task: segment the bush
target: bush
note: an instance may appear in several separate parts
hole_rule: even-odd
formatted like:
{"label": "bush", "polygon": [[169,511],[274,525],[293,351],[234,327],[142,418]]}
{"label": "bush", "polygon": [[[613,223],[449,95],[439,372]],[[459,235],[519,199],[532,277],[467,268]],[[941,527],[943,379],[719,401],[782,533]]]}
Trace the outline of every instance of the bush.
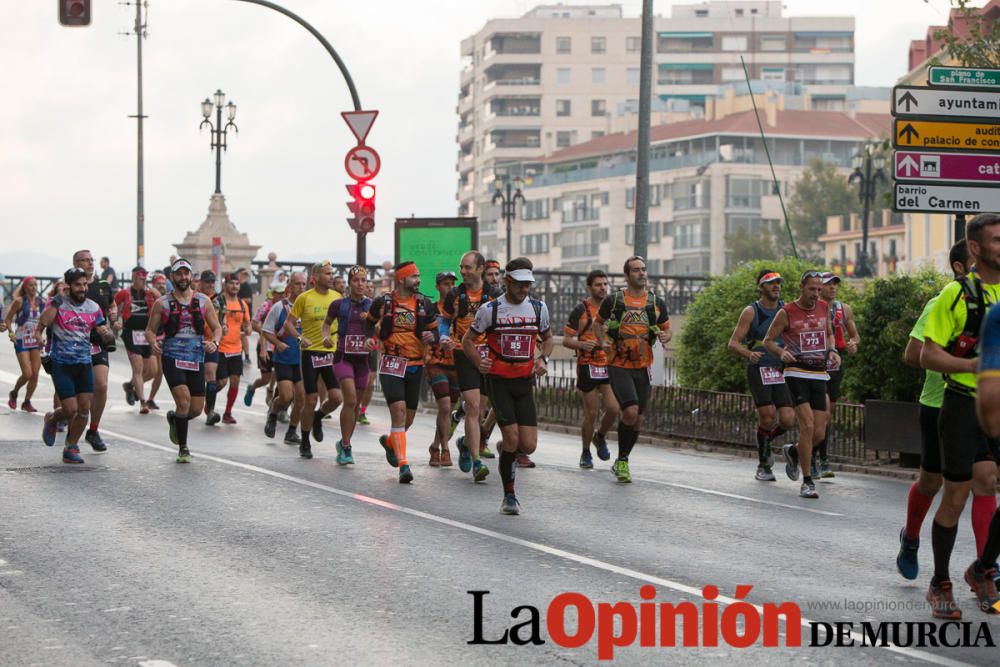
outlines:
{"label": "bush", "polygon": [[[739,266],[728,275],[716,278],[690,303],[678,353],[678,378],[681,386],[708,390],[747,392],[745,361],[727,350],[727,344],[742,309],[758,297],[755,282],[757,273],[764,268],[777,270],[785,279],[781,297],[786,303],[798,297],[800,276],[807,270],[821,268],[813,264],[791,258],[775,261],[755,261]],[[840,300],[853,304],[857,299],[857,292],[846,283],[841,285]]]}
{"label": "bush", "polygon": [[863,402],[870,398],[901,401],[915,401],[919,398],[925,371],[905,365],[902,360],[909,333],[925,305],[948,281],[947,277],[932,270],[925,270],[915,274],[899,275],[873,280],[858,300],[841,299],[852,305],[861,340],[858,352],[845,360],[844,393],[851,402]]}

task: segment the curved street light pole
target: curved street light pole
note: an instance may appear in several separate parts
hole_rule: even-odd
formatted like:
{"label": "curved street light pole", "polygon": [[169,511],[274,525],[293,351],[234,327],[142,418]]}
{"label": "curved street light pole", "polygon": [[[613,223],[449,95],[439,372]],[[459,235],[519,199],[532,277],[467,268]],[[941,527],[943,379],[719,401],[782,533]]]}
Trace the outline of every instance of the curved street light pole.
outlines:
{"label": "curved street light pole", "polygon": [[512,258],[512,222],[516,215],[516,203],[526,201],[521,192],[522,180],[516,176],[513,183],[513,193],[511,181],[506,178],[495,181],[495,192],[492,199],[492,204],[501,203],[501,212],[506,224],[506,261],[510,262]]}
{"label": "curved street light pole", "polygon": [[216,112],[216,121],[214,125],[210,119],[213,101],[207,98],[201,103],[203,119],[199,126],[200,130],[207,124],[210,128],[210,147],[216,151],[216,177],[215,194],[221,194],[221,152],[227,148],[227,134],[230,127],[238,134],[238,128],[234,122],[236,110],[236,106],[231,100],[225,106],[227,113],[227,123],[223,126],[222,120],[222,113],[225,96],[220,89],[213,95]]}

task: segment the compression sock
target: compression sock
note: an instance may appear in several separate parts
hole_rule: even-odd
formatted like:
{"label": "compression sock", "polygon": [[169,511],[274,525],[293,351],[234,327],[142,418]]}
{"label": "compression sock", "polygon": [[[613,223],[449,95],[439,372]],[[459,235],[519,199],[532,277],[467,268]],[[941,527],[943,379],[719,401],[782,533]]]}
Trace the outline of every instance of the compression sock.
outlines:
{"label": "compression sock", "polygon": [[994,564],[1000,556],[1000,509],[994,513],[991,520],[987,539],[982,550],[979,561],[981,566],[985,569],[992,568]]}
{"label": "compression sock", "polygon": [[823,436],[825,437],[820,441],[816,447],[818,454],[820,460],[827,460],[828,456],[828,440],[827,436]]}
{"label": "compression sock", "polygon": [[950,579],[949,573],[950,559],[957,533],[957,526],[944,527],[935,520],[932,524],[932,543],[934,559],[934,574],[932,578],[932,583],[937,584]]}
{"label": "compression sock", "polygon": [[779,437],[785,433],[786,433],[786,429],[778,425],[772,429],[768,435],[769,440],[772,441]]}
{"label": "compression sock", "polygon": [[214,380],[206,383],[206,392],[205,409],[206,413],[214,412],[216,404],[217,388],[217,384]]}
{"label": "compression sock", "polygon": [[758,451],[759,465],[766,465],[768,460],[768,446],[770,438],[770,432],[758,427],[756,434],[756,439]]}
{"label": "compression sock", "polygon": [[389,439],[390,444],[396,456],[399,466],[407,465],[406,454],[406,435],[405,428],[399,427],[392,427]]}
{"label": "compression sock", "polygon": [[997,509],[997,500],[994,494],[984,496],[974,495],[972,501],[971,516],[972,526],[975,538],[977,554],[981,554],[985,545],[990,528],[991,520],[995,514]]}
{"label": "compression sock", "polygon": [[630,453],[637,441],[639,433],[638,431],[620,421],[618,427],[618,440],[619,450],[618,459],[627,461]]}
{"label": "compression sock", "polygon": [[310,447],[310,441],[311,429],[308,429],[303,425],[300,430],[301,430],[301,447]]}
{"label": "compression sock", "polygon": [[189,415],[174,414],[174,424],[178,442],[178,446],[187,446],[188,426],[189,428]]}
{"label": "compression sock", "polygon": [[907,538],[912,540],[919,538],[922,523],[927,513],[933,502],[934,495],[927,496],[919,492],[917,483],[913,483],[908,494],[907,505],[907,516],[904,534]]}
{"label": "compression sock", "polygon": [[514,468],[515,470],[516,452],[509,452],[505,449],[502,449],[499,456],[499,463],[500,473],[505,493],[514,493],[515,475]]}
{"label": "compression sock", "polygon": [[226,400],[226,413],[230,414],[235,403],[239,390],[239,382],[230,380]]}

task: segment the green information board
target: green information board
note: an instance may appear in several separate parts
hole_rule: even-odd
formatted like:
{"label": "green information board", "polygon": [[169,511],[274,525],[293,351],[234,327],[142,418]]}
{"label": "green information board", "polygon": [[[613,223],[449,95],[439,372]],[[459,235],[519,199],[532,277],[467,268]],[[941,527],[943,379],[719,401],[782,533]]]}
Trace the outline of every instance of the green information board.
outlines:
{"label": "green information board", "polygon": [[992,69],[953,67],[942,67],[936,66],[929,69],[928,83],[932,86],[940,85],[968,87],[1000,88],[1000,70]]}
{"label": "green information board", "polygon": [[435,278],[438,272],[453,271],[458,277],[460,258],[464,253],[476,248],[478,244],[477,225],[477,218],[400,218],[395,221],[395,263],[414,261],[421,273],[421,292],[436,301],[438,296],[435,286]]}

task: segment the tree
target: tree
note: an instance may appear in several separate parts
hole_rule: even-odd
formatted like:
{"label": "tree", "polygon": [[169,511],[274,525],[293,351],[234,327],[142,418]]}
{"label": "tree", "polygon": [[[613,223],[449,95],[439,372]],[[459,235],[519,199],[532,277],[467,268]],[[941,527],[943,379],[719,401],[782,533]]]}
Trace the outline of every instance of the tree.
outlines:
{"label": "tree", "polygon": [[759,235],[753,236],[744,228],[740,228],[733,234],[726,237],[726,241],[732,264],[737,264],[757,260],[770,260],[777,259],[785,254],[776,242],[774,234],[765,228],[761,230]]}
{"label": "tree", "polygon": [[957,7],[961,22],[954,21],[954,13],[950,18],[948,28],[936,31],[935,39],[943,40],[947,54],[963,67],[1000,68],[1000,22],[992,20],[983,14],[981,10],[970,6],[970,0],[952,0]]}
{"label": "tree", "polygon": [[835,165],[817,159],[812,161],[795,184],[793,193],[788,202],[788,217],[799,246],[811,246],[814,250],[820,236],[826,233],[827,217],[835,215],[847,216],[853,213],[861,213],[857,190],[849,185],[846,177],[839,173]]}

